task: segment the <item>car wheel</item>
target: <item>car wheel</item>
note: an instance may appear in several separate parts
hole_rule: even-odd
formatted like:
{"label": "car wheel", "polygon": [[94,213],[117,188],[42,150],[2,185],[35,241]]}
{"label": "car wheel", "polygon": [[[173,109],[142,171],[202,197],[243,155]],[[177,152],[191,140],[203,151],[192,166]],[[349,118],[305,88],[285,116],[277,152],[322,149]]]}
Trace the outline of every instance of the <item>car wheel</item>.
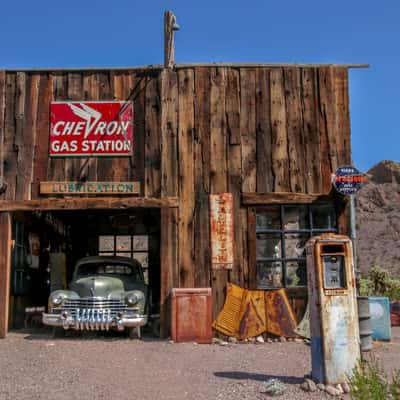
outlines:
{"label": "car wheel", "polygon": [[56,338],[61,338],[65,337],[65,333],[66,333],[65,329],[60,327],[54,327],[53,330],[53,337]]}

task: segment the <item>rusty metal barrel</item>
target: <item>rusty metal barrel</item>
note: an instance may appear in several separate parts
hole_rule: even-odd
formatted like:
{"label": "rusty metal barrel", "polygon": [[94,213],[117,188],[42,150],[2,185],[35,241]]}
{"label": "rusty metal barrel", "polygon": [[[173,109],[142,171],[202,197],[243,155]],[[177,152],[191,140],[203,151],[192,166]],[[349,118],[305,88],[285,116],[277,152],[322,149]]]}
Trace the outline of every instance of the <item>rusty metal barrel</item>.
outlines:
{"label": "rusty metal barrel", "polygon": [[372,335],[371,320],[369,306],[369,298],[366,296],[358,296],[357,299],[358,308],[359,328],[360,335],[361,351],[371,351],[373,346],[372,341]]}

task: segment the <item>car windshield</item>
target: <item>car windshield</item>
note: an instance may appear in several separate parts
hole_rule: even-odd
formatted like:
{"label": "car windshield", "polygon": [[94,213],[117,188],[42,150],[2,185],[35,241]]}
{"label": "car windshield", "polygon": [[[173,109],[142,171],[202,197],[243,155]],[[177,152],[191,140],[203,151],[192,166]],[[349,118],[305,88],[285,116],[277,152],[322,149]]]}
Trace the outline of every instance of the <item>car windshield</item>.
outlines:
{"label": "car windshield", "polygon": [[128,265],[105,263],[90,263],[86,264],[83,264],[78,267],[77,274],[79,276],[102,275],[124,275],[133,277],[134,275],[135,279],[140,279],[140,273],[138,269],[133,266]]}

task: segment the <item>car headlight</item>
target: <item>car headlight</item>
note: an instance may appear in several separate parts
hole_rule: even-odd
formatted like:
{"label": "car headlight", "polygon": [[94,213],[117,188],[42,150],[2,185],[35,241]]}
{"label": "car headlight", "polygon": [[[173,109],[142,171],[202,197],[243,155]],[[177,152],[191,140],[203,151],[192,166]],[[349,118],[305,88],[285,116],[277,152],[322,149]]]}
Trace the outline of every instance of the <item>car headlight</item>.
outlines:
{"label": "car headlight", "polygon": [[132,306],[138,303],[139,299],[139,296],[137,294],[133,293],[126,296],[126,301],[128,305],[132,305]]}
{"label": "car headlight", "polygon": [[60,306],[62,303],[64,299],[64,297],[60,295],[55,295],[55,296],[51,298],[51,304],[54,306]]}

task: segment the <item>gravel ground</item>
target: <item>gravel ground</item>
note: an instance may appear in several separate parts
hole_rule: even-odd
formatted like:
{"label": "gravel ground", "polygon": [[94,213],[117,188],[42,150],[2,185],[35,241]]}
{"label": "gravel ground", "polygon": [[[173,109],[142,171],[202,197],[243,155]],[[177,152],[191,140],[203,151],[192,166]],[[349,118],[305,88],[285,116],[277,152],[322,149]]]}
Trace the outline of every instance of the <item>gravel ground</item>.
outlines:
{"label": "gravel ground", "polygon": [[[305,375],[311,372],[310,347],[302,343],[292,342],[255,344],[251,343],[220,345],[175,344],[165,341],[147,339],[141,340],[130,340],[123,336],[79,336],[55,339],[47,332],[35,333],[11,332],[6,339],[0,341],[0,399],[46,399],[59,400],[80,398],[97,399],[157,399],[164,400],[197,399],[267,399],[271,397],[263,393],[265,380],[276,377],[288,385],[287,392],[280,398],[289,399],[323,399],[328,397],[323,392],[305,393],[299,387]],[[400,368],[400,328],[393,328],[393,343],[376,344],[372,353],[382,360],[386,369]]]}

